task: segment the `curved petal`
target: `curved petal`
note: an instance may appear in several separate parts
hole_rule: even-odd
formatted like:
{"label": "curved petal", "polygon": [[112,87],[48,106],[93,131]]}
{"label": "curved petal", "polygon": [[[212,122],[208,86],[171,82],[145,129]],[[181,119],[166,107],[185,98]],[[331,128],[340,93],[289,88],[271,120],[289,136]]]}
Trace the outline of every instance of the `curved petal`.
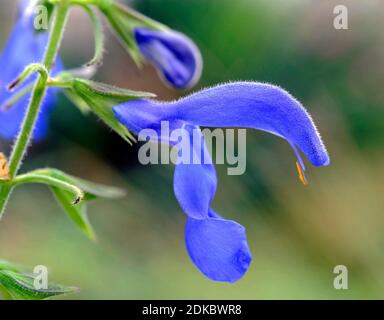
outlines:
{"label": "curved petal", "polygon": [[208,150],[207,150],[204,138],[199,127],[189,126],[184,127],[189,133],[189,140],[184,143],[181,147],[181,153],[186,148],[190,149],[190,161],[186,163],[182,162],[176,164],[174,176],[174,193],[182,209],[189,217],[197,219],[204,219],[208,217],[210,206],[216,191],[217,181],[216,171]]}
{"label": "curved petal", "polygon": [[[0,105],[4,104],[11,96],[32,83],[35,77],[33,77],[13,93],[9,92],[6,88],[8,84],[14,80],[23,70],[29,64],[41,60],[43,56],[48,39],[48,32],[35,33],[33,26],[33,12],[30,7],[26,7],[29,1],[22,1],[20,11],[19,18],[0,56],[0,64],[2,72],[0,74]],[[28,94],[16,103],[8,110],[0,110],[0,136],[5,139],[13,139],[17,134],[21,125],[28,103],[29,97]],[[48,118],[47,114],[56,102],[55,95],[56,89],[50,89],[45,98],[34,133],[34,139],[38,140],[44,137],[47,129],[47,124]],[[54,69],[54,73],[59,72],[62,68],[61,62],[59,58]]]}
{"label": "curved petal", "polygon": [[313,121],[303,106],[287,92],[279,87],[267,84],[254,82],[235,82],[216,86],[203,90],[173,102],[158,102],[151,100],[131,101],[119,106],[114,107],[115,114],[119,121],[132,130],[137,132],[142,128],[157,128],[161,120],[176,121],[184,121],[197,126],[218,127],[234,127],[253,128],[269,132],[285,139],[293,146],[299,147],[314,166],[327,166],[330,161],[329,156]]}
{"label": "curved petal", "polygon": [[146,28],[139,27],[134,29],[135,39],[142,55],[152,63],[158,70],[167,83],[178,89],[184,89],[194,86],[200,78],[202,70],[202,58],[199,50],[193,42],[183,34],[173,31],[166,32],[153,30]]}
{"label": "curved petal", "polygon": [[189,218],[186,225],[186,230],[185,239],[188,252],[193,262],[205,276],[212,280],[232,283],[238,281],[247,271],[252,259],[252,257],[247,243],[245,230],[243,226],[235,222],[218,218],[212,218],[200,220]]}

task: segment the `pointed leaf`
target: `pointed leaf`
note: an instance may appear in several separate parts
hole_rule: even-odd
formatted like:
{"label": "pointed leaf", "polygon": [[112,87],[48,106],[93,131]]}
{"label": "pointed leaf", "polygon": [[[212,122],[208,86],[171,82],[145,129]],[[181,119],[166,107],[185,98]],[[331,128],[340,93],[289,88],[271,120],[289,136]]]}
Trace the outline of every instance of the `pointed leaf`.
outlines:
{"label": "pointed leaf", "polygon": [[69,287],[53,283],[49,283],[47,289],[37,289],[34,284],[35,279],[34,275],[26,272],[27,267],[12,264],[4,260],[0,260],[0,291],[6,298],[13,299],[36,300],[49,298],[54,296],[73,293],[79,290],[73,287]]}
{"label": "pointed leaf", "polygon": [[0,282],[2,286],[8,293],[13,299],[34,300],[39,300],[44,299],[55,296],[60,295],[72,293],[78,291],[76,288],[63,286],[58,284],[49,284],[48,289],[36,289],[34,285],[34,281],[35,279],[33,275],[23,274],[16,272],[8,270],[0,270]]}
{"label": "pointed leaf", "polygon": [[54,187],[51,187],[51,189],[55,198],[69,217],[84,233],[88,237],[92,240],[96,240],[96,236],[94,230],[89,221],[87,213],[86,203],[84,202],[79,204],[75,206],[72,201],[72,197],[70,193]]}

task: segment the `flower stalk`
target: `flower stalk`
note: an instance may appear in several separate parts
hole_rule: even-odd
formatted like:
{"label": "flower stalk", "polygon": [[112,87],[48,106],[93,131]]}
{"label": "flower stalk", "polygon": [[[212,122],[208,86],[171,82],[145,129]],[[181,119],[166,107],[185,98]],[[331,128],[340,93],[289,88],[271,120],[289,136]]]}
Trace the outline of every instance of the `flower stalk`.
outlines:
{"label": "flower stalk", "polygon": [[[40,74],[36,80],[29,105],[20,131],[16,139],[9,161],[9,170],[11,179],[17,174],[30,142],[43,99],[48,88],[47,79],[45,76]],[[57,3],[55,16],[52,27],[49,40],[42,63],[45,67],[48,73],[51,71],[61,43],[65,27],[70,5],[69,0],[64,0]],[[12,190],[12,181],[0,185],[0,219],[4,211],[6,204]]]}

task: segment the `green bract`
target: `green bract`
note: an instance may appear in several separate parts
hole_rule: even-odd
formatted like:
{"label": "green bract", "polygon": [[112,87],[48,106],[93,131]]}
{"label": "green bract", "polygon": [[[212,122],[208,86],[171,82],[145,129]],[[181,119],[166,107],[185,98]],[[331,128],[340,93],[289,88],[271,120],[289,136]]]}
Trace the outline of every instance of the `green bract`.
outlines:
{"label": "green bract", "polygon": [[149,18],[118,3],[111,2],[109,5],[101,6],[100,9],[108,20],[110,26],[121,43],[126,49],[134,60],[136,64],[141,65],[144,59],[140,52],[135,40],[133,30],[137,27],[145,27],[157,30],[168,30],[168,28],[160,23]]}
{"label": "green bract", "polygon": [[128,142],[134,141],[134,137],[131,134],[115,117],[112,110],[112,106],[119,102],[127,101],[147,97],[147,98],[156,96],[155,95],[147,92],[141,92],[124,89],[109,85],[84,79],[72,79],[72,86],[66,90],[71,95],[72,99],[82,111],[85,105],[102,120],[106,124]]}

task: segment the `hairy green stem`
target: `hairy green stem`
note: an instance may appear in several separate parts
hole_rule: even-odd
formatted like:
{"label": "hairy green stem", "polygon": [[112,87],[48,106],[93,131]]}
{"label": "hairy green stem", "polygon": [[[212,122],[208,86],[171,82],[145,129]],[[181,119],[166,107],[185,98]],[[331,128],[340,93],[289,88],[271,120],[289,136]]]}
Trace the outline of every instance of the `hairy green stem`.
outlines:
{"label": "hairy green stem", "polygon": [[[9,169],[11,177],[12,178],[16,175],[30,143],[34,128],[36,123],[37,117],[47,89],[47,80],[40,74],[35,83],[31,98],[24,120],[12,151],[9,163]],[[49,73],[51,71],[60,46],[64,31],[70,5],[68,0],[63,0],[56,4],[55,16],[47,47],[44,55],[43,64]],[[12,184],[9,182],[0,185],[0,219],[4,211],[6,204],[12,190]]]}

